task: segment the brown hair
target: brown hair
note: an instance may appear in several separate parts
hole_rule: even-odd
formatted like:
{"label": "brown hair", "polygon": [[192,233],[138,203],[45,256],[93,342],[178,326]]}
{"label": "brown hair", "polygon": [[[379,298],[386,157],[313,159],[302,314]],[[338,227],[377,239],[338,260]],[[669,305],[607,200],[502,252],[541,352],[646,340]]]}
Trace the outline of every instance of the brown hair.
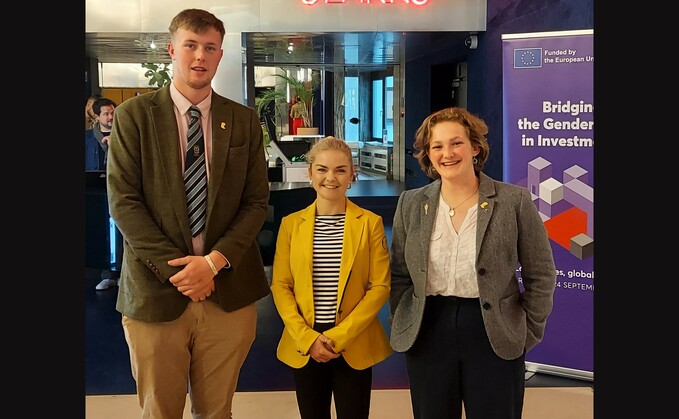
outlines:
{"label": "brown hair", "polygon": [[474,169],[477,174],[482,170],[489,156],[489,151],[490,147],[486,137],[488,130],[487,124],[479,117],[460,107],[449,107],[433,113],[427,117],[416,131],[415,138],[413,145],[416,151],[414,155],[418,162],[420,167],[427,176],[432,179],[437,179],[441,176],[434,169],[428,154],[431,137],[431,129],[437,124],[441,122],[456,122],[460,124],[465,128],[471,142],[472,146],[477,146],[479,151],[474,164]]}
{"label": "brown hair", "polygon": [[222,42],[225,35],[225,28],[223,22],[213,14],[205,10],[199,9],[185,9],[175,16],[172,20],[169,27],[169,32],[173,40],[175,34],[178,29],[184,29],[198,34],[202,34],[212,28],[220,32]]}
{"label": "brown hair", "polygon": [[117,107],[117,104],[111,99],[105,97],[101,97],[101,98],[95,101],[92,106],[92,111],[93,111],[95,115],[99,116],[101,111],[101,108],[105,106],[110,106]]}

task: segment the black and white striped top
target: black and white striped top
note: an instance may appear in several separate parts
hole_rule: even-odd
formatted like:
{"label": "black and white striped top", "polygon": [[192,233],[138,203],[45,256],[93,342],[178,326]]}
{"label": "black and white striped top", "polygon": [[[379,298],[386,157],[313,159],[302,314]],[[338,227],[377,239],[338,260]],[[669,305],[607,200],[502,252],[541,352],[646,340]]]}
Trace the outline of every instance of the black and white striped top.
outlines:
{"label": "black and white striped top", "polygon": [[313,243],[313,289],[316,323],[334,323],[337,303],[338,286],[345,219],[345,213],[336,215],[316,215],[315,220]]}

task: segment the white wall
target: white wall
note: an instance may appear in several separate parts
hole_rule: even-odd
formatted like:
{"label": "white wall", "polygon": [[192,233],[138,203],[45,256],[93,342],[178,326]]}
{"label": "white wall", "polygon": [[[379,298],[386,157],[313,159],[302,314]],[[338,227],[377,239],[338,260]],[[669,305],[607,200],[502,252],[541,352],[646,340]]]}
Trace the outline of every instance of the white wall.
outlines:
{"label": "white wall", "polygon": [[304,4],[301,0],[193,0],[190,4],[183,0],[116,0],[113,8],[110,0],[85,0],[86,13],[85,32],[167,32],[170,21],[178,12],[188,7],[202,8],[210,11],[223,20],[227,31],[223,44],[224,56],[213,82],[215,91],[238,102],[244,103],[243,61],[241,40],[243,32],[341,32],[364,31],[370,32],[397,31],[486,31],[486,0],[428,0],[427,4],[419,6],[399,0],[384,4],[377,0],[367,3],[356,0],[347,0],[343,3],[327,3],[322,0],[313,5]]}
{"label": "white wall", "polygon": [[140,88],[157,87],[148,85],[148,79],[143,75],[147,70],[139,64],[123,63],[99,63],[99,87],[131,88]]}
{"label": "white wall", "polygon": [[306,5],[300,0],[194,0],[190,2],[183,0],[116,0],[113,8],[110,0],[85,0],[86,13],[85,32],[166,32],[171,19],[180,11],[188,7],[202,8],[210,11],[224,21],[227,32],[299,32],[310,31],[333,32],[367,31],[371,32],[392,31],[486,31],[486,0],[431,0],[420,6],[400,0],[395,0],[390,4],[383,4],[378,0],[373,0],[369,3],[362,3],[358,0],[347,0],[343,3],[326,3],[322,0],[313,5]]}
{"label": "white wall", "polygon": [[[239,34],[226,34],[223,43],[224,54],[212,83],[213,89],[218,93],[242,103],[244,95],[243,71],[241,53],[241,38]],[[99,63],[99,87],[118,87],[145,88],[149,87],[148,80],[143,74],[148,70],[142,67],[140,63]]]}

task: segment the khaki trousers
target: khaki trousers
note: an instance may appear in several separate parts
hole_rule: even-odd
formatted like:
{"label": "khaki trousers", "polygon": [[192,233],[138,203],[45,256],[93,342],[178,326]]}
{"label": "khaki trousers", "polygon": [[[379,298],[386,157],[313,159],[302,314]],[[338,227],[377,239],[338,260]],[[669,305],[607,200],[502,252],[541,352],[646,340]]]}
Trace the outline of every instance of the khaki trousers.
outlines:
{"label": "khaki trousers", "polygon": [[240,370],[255,339],[257,314],[254,303],[233,312],[225,312],[216,302],[205,300],[200,302],[190,302],[182,315],[174,321],[155,323],[140,321],[123,316],[122,323],[130,354],[132,374],[136,382],[138,398],[144,419],[182,419],[187,391],[190,395],[193,419],[231,419],[232,399],[236,389]]}

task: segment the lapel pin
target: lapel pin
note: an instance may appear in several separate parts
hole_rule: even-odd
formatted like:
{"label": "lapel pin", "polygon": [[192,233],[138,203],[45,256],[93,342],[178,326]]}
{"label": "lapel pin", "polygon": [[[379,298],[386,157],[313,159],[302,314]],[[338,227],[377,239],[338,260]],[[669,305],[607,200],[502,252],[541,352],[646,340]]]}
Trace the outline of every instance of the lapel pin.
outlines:
{"label": "lapel pin", "polygon": [[485,201],[481,204],[481,208],[485,211],[487,212],[487,209],[488,203],[489,202]]}
{"label": "lapel pin", "polygon": [[220,128],[223,130],[227,129],[225,127],[225,122],[221,122]]}
{"label": "lapel pin", "polygon": [[424,208],[425,215],[428,215],[428,203],[425,203]]}

